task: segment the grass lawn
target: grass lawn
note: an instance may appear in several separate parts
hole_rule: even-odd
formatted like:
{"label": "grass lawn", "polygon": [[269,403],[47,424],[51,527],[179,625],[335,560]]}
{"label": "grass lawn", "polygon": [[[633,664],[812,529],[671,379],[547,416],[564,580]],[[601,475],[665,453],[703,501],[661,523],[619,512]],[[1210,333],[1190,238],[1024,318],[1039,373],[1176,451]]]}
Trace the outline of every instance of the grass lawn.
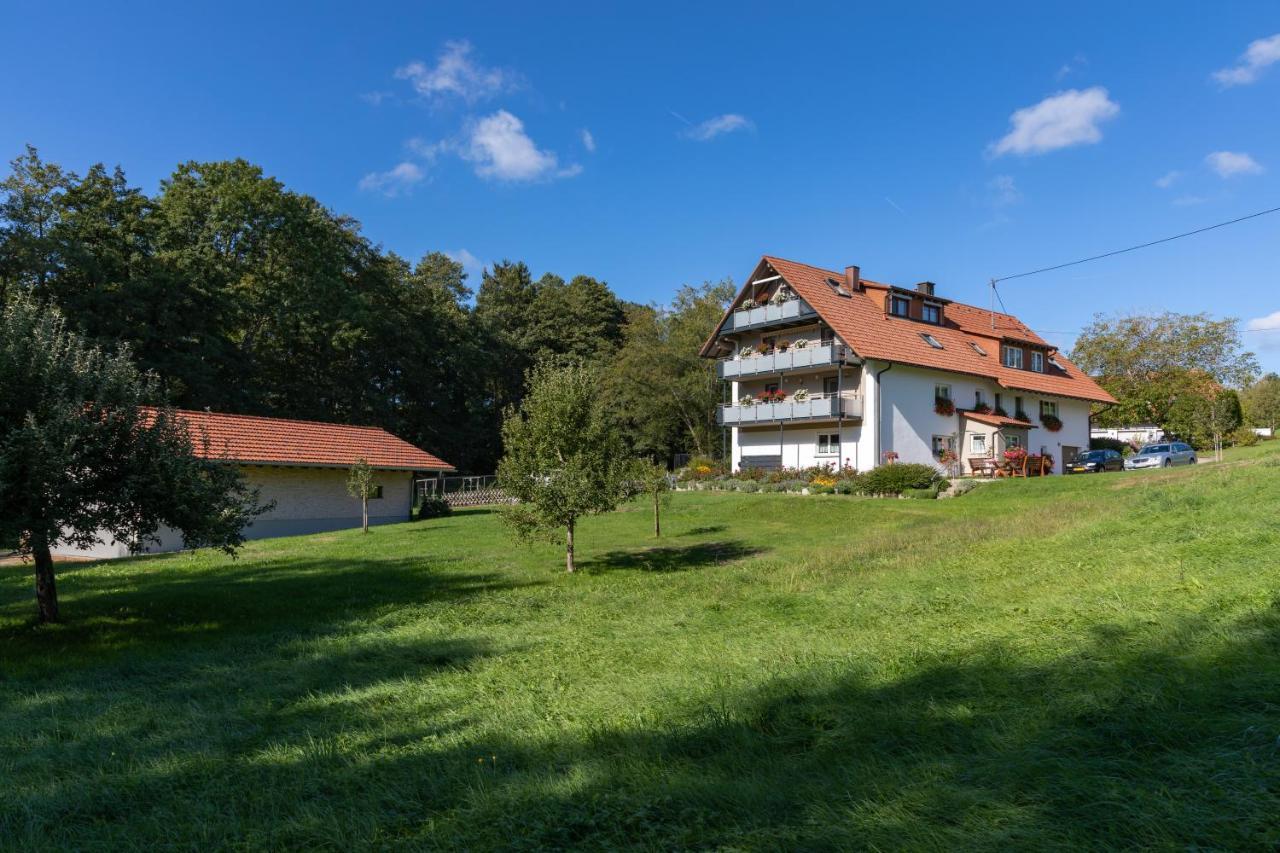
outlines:
{"label": "grass lawn", "polygon": [[202,553],[60,567],[64,625],[35,629],[27,568],[0,569],[0,844],[20,849],[135,847],[719,848],[746,849],[1049,847],[1262,848],[1280,841],[1280,446],[1273,444],[1192,469],[998,482],[958,499],[937,502],[715,493],[676,494],[657,545],[643,504],[581,525],[581,574],[566,577],[556,546],[513,547],[496,513],[478,509],[431,522],[250,544],[238,560]]}

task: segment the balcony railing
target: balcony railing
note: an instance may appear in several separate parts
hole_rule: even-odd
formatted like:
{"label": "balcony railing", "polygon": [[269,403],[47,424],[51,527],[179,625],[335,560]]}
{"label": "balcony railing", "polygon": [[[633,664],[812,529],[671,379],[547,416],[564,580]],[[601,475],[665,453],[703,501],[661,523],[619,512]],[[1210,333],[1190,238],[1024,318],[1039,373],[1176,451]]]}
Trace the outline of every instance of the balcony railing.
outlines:
{"label": "balcony railing", "polygon": [[802,299],[797,298],[777,304],[766,304],[755,308],[733,311],[724,331],[738,332],[745,330],[773,326],[796,325],[817,319],[817,312]]}
{"label": "balcony railing", "polygon": [[784,351],[775,351],[765,355],[754,354],[744,357],[724,359],[717,364],[717,371],[720,379],[727,380],[786,372],[791,370],[835,366],[848,356],[848,351],[841,344],[827,343],[797,348],[793,346]]}
{"label": "balcony railing", "polygon": [[854,419],[862,417],[863,403],[861,396],[838,396],[834,394],[815,394],[802,401],[788,399],[781,402],[757,403],[750,405],[724,405],[720,407],[718,417],[719,423],[728,426],[796,421],[831,420],[841,417]]}

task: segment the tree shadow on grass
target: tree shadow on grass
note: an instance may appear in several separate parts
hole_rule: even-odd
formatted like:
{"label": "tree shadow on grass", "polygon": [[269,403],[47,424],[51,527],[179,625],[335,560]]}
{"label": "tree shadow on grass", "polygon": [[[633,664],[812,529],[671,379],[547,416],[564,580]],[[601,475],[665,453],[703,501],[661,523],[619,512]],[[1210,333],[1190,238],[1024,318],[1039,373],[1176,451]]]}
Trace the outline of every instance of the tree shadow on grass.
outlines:
{"label": "tree shadow on grass", "polygon": [[717,541],[677,546],[657,546],[636,550],[618,550],[610,551],[580,562],[580,566],[588,572],[597,573],[612,571],[678,572],[711,567],[764,553],[764,549],[735,541]]}
{"label": "tree shadow on grass", "polygon": [[727,529],[726,525],[720,524],[710,525],[694,527],[680,533],[679,536],[691,536],[708,535],[722,532]]}

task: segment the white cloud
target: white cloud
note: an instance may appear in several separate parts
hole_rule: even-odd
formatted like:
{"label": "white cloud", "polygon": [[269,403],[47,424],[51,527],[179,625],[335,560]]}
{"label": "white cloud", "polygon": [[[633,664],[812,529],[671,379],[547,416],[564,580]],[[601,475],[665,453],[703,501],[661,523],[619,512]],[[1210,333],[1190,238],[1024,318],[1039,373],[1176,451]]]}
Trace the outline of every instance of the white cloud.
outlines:
{"label": "white cloud", "polygon": [[1101,86],[1082,90],[1067,90],[1051,96],[1032,106],[1017,110],[1010,117],[1011,129],[1008,134],[988,147],[988,155],[996,157],[1011,153],[1020,155],[1037,154],[1081,144],[1092,144],[1101,140],[1102,135],[1098,125],[1116,116],[1119,112],[1119,106],[1109,98],[1107,90]]}
{"label": "white cloud", "polygon": [[385,101],[394,97],[392,93],[384,91],[372,91],[360,95],[360,99],[373,106],[379,106]]}
{"label": "white cloud", "polygon": [[485,264],[471,252],[464,248],[451,251],[446,251],[445,255],[461,265],[470,277],[477,278],[482,275]]}
{"label": "white cloud", "polygon": [[1206,156],[1205,161],[1208,166],[1222,178],[1229,178],[1241,175],[1256,174],[1263,172],[1264,168],[1247,153],[1226,151],[1216,151]]}
{"label": "white cloud", "polygon": [[698,141],[709,141],[720,135],[737,131],[754,129],[754,125],[749,119],[739,114],[724,114],[710,118],[683,131],[681,136]]}
{"label": "white cloud", "polygon": [[1240,85],[1245,85],[1255,82],[1267,67],[1280,61],[1280,33],[1253,41],[1241,57],[1237,65],[1213,72],[1212,77],[1224,88]]}
{"label": "white cloud", "polygon": [[458,152],[463,158],[476,164],[476,173],[482,177],[508,181],[530,181],[572,176],[581,173],[581,165],[561,166],[554,152],[541,150],[527,134],[520,119],[505,110],[499,111],[472,124],[467,131],[467,139]]}
{"label": "white cloud", "polygon": [[593,153],[596,151],[596,143],[592,134],[590,131],[585,128],[580,131],[580,135],[583,146],[588,152]]}
{"label": "white cloud", "polygon": [[425,97],[439,99],[452,96],[471,103],[517,88],[520,81],[514,73],[504,69],[484,67],[472,59],[473,46],[467,40],[447,42],[435,65],[431,67],[419,60],[413,60],[395,71],[396,78],[408,80],[417,93]]}
{"label": "white cloud", "polygon": [[1159,178],[1154,182],[1156,187],[1163,189],[1169,188],[1183,176],[1183,172],[1179,170],[1171,170]]}
{"label": "white cloud", "polygon": [[429,163],[433,163],[438,159],[439,155],[448,151],[453,147],[454,143],[446,140],[434,142],[428,142],[420,137],[413,137],[405,142],[405,148],[414,155]]}
{"label": "white cloud", "polygon": [[1194,206],[1208,202],[1210,199],[1206,197],[1197,195],[1185,195],[1173,199],[1172,204],[1181,207],[1185,207]]}
{"label": "white cloud", "polygon": [[997,207],[1012,205],[1020,201],[1022,196],[1013,177],[1009,175],[996,175],[987,185],[989,197],[992,204]]}
{"label": "white cloud", "polygon": [[1245,327],[1246,331],[1260,332],[1259,344],[1260,348],[1268,350],[1280,349],[1280,310],[1270,314],[1247,321]]}
{"label": "white cloud", "polygon": [[1088,59],[1082,54],[1078,53],[1068,62],[1063,64],[1058,70],[1055,75],[1055,79],[1060,80],[1073,73],[1080,70],[1088,65]]}
{"label": "white cloud", "polygon": [[378,192],[390,198],[407,192],[426,177],[425,172],[417,165],[405,160],[386,172],[373,172],[365,175],[358,184],[361,191]]}

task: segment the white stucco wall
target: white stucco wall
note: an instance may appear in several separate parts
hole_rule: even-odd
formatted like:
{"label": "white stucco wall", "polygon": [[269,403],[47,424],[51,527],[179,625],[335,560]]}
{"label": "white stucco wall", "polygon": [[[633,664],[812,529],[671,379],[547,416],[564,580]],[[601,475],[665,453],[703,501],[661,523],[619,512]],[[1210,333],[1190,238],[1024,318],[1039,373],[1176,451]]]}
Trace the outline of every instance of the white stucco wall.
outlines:
{"label": "white stucco wall", "polygon": [[[244,531],[247,540],[321,532],[356,527],[361,524],[361,502],[347,494],[346,485],[348,470],[344,468],[324,468],[245,466],[242,470],[249,485],[260,489],[262,503],[275,501],[276,505],[271,511],[260,516]],[[383,487],[383,498],[369,500],[369,520],[371,525],[408,521],[412,507],[412,474],[406,471],[375,471],[376,482]],[[128,545],[104,536],[91,548],[60,547],[54,550],[58,555],[103,558],[124,556],[129,553]],[[147,548],[148,554],[182,549],[181,534],[165,527],[158,532],[160,542]]]}
{"label": "white stucco wall", "polygon": [[[786,425],[780,435],[776,425],[752,429],[735,429],[734,454],[734,470],[750,466],[751,456],[782,456],[782,464],[789,468],[800,468],[821,465],[829,465],[835,468],[855,464],[863,434],[862,426],[846,421],[843,429],[838,429],[836,423],[816,425]],[[839,455],[818,455],[818,434],[833,434],[840,433],[841,451]]]}

